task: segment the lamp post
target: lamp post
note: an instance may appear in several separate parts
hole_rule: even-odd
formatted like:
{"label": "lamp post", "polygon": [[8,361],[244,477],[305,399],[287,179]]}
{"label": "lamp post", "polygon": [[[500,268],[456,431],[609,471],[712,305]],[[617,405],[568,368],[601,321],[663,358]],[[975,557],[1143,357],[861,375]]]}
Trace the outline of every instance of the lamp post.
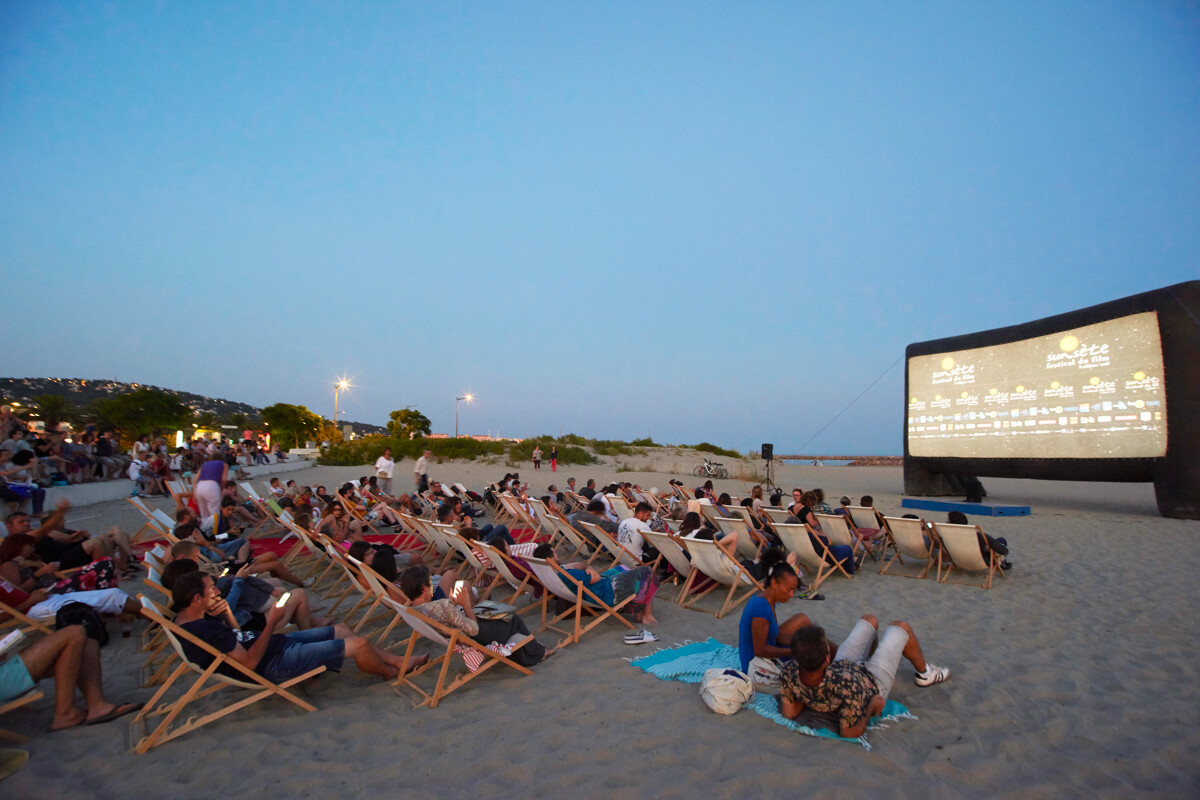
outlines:
{"label": "lamp post", "polygon": [[335,384],[335,392],[334,396],[335,402],[335,411],[333,421],[335,427],[336,427],[338,415],[338,401],[340,391],[347,390],[351,385],[344,377]]}
{"label": "lamp post", "polygon": [[460,401],[465,400],[469,403],[473,401],[473,395],[469,393],[462,396],[456,397],[455,435],[457,439],[459,435],[459,405]]}

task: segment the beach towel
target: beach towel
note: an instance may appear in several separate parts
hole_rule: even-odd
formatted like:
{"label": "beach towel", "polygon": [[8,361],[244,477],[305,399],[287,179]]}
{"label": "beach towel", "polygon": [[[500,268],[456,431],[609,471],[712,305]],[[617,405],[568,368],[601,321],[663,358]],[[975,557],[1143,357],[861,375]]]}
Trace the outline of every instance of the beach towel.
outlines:
{"label": "beach towel", "polygon": [[[738,648],[723,644],[712,637],[702,642],[695,642],[660,650],[650,655],[630,660],[632,665],[663,680],[674,680],[686,683],[700,683],[708,669],[737,669],[741,666]],[[777,696],[755,692],[745,706],[775,723],[806,735],[858,743],[867,750],[871,749],[865,735],[856,739],[847,739],[839,736],[834,730],[806,725],[784,718],[779,709],[779,702]],[[871,719],[867,731],[887,729],[889,722],[904,719],[916,719],[904,705],[889,698],[881,715]]]}

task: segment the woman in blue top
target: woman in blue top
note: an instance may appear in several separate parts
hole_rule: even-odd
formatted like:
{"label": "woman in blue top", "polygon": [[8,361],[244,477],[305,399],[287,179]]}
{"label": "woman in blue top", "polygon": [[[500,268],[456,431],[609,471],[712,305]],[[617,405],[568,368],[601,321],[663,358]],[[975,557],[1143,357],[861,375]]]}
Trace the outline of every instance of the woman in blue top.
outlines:
{"label": "woman in blue top", "polygon": [[761,581],[766,589],[749,600],[740,619],[738,644],[742,671],[748,673],[750,661],[755,658],[782,659],[790,657],[790,641],[797,628],[813,624],[807,615],[801,613],[790,617],[781,625],[776,621],[775,606],[791,599],[800,582],[795,569],[788,562],[783,549],[771,548],[760,557]]}

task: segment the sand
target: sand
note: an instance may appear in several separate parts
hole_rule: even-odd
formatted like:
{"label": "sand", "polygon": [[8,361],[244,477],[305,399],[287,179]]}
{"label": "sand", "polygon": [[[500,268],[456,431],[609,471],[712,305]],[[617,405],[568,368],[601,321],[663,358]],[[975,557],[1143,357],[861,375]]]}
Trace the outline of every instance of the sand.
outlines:
{"label": "sand", "polygon": [[[986,480],[991,500],[1032,505],[1032,517],[971,518],[1009,541],[1016,567],[993,591],[878,575],[870,566],[851,580],[831,578],[822,586],[825,602],[791,601],[779,614],[806,612],[840,638],[863,611],[911,622],[932,662],[952,667],[951,681],[928,689],[914,686],[910,667],[902,666],[893,695],[919,717],[867,735],[874,749],[794,734],[748,711],[726,718],[707,711],[693,686],[660,681],[629,666],[627,658],[651,651],[622,644],[623,627],[608,623],[522,679],[493,670],[433,709],[418,708],[352,668],[320,678],[301,691],[319,708],[309,715],[271,700],[140,756],[131,754],[124,721],[49,735],[50,698],[0,719],[0,725],[30,736],[30,764],[0,787],[5,798],[396,797],[440,795],[454,797],[722,797],[863,795],[956,797],[980,795],[1054,797],[1194,796],[1200,787],[1196,618],[1200,523],[1160,518],[1149,486]],[[900,469],[787,466],[776,477],[785,488],[823,486],[829,496],[874,494],[878,508],[900,514]],[[627,472],[607,465],[521,472],[536,490],[574,475],[663,486],[672,475],[650,469],[690,469],[697,459],[668,452],[619,460]],[[663,644],[708,638],[736,644],[738,620],[658,602],[655,608]],[[135,640],[116,638],[104,651],[105,681],[113,699],[146,699],[150,692],[137,686]],[[129,504],[109,503],[80,509],[70,519],[78,527],[137,526]],[[475,488],[507,471],[502,463],[437,464],[431,474]],[[319,468],[294,474],[300,482],[334,484],[367,468]],[[412,464],[397,464],[397,486],[407,486]],[[718,490],[745,491],[743,481],[718,481]]]}

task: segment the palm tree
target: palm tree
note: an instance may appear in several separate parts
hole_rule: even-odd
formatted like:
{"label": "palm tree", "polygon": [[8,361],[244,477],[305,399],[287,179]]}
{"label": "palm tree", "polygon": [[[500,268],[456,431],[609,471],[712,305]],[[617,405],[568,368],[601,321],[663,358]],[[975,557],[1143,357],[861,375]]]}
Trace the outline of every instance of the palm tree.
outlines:
{"label": "palm tree", "polygon": [[56,430],[61,423],[73,419],[77,414],[77,409],[65,396],[49,394],[38,395],[34,400],[38,413],[42,418],[47,431]]}

